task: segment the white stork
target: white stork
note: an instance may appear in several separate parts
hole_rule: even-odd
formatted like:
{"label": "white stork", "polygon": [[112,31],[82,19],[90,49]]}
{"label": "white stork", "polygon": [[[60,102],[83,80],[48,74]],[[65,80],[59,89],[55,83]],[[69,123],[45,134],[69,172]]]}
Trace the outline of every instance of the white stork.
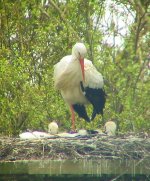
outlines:
{"label": "white stork", "polygon": [[[99,73],[90,60],[86,59],[85,58],[87,51],[86,46],[82,43],[77,43],[73,46],[72,51],[72,55],[69,55],[62,58],[54,67],[54,84],[56,89],[60,91],[62,96],[65,101],[70,107],[71,112],[72,116],[72,129],[75,130],[75,116],[74,111],[78,113],[79,117],[81,117],[87,121],[88,122],[89,122],[95,118],[96,114],[100,114],[103,115],[103,110],[105,103],[106,97],[105,93],[103,89],[103,78],[101,74]],[[84,105],[88,104],[91,103],[93,107],[93,111],[91,119],[88,116]]]}

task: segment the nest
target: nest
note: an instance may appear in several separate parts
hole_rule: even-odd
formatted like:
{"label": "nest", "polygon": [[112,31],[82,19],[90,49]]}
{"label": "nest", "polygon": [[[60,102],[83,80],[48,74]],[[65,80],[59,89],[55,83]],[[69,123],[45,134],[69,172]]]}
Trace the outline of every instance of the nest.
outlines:
{"label": "nest", "polygon": [[90,159],[94,160],[105,159],[129,159],[150,160],[150,137],[143,134],[141,135],[127,135],[111,137],[104,135],[96,134],[98,135],[90,135],[85,137],[75,138],[62,138],[58,137],[38,139],[32,140],[21,140],[20,138],[0,137],[0,160],[3,161],[29,160],[36,160],[45,159],[58,160],[62,159],[66,160],[75,159],[77,160],[82,159]]}

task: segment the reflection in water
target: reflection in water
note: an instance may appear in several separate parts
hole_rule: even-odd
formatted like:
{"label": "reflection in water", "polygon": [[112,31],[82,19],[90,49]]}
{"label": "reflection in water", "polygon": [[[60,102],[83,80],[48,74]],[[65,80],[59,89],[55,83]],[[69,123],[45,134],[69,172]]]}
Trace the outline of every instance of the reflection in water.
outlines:
{"label": "reflection in water", "polygon": [[98,176],[91,176],[87,175],[77,176],[79,177],[72,175],[53,176],[45,175],[12,175],[10,176],[7,175],[0,177],[0,180],[3,181],[36,181],[113,181],[111,180],[118,181],[147,181],[149,180],[147,176],[141,175],[137,175],[133,177],[134,176],[128,175],[124,175],[119,177],[119,178],[113,175],[101,175],[100,177]]}
{"label": "reflection in water", "polygon": [[150,179],[150,164],[149,160],[138,161],[134,160],[106,160],[102,159],[97,161],[89,160],[83,160],[77,161],[69,160],[65,161],[61,160],[53,161],[55,160],[45,160],[27,161],[5,162],[0,162],[0,181],[3,180],[12,181],[18,180],[22,181],[26,180],[47,181],[45,180],[56,181],[62,180],[66,181],[68,180],[71,181],[82,181],[86,180],[86,181],[90,180],[94,181],[117,180],[121,180],[126,181],[130,180],[134,181],[142,181]]}

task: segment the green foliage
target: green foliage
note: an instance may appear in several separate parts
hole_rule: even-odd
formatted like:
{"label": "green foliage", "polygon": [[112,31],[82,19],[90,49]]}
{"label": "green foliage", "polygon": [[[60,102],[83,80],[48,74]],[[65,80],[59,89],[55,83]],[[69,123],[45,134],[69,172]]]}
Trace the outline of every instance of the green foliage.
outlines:
{"label": "green foliage", "polygon": [[[147,65],[149,58],[148,52],[150,43],[150,35],[147,28],[149,24],[148,17],[144,13],[143,22],[145,19],[145,27],[141,28],[143,21],[138,17],[143,16],[137,11],[136,6],[132,6],[131,10],[137,15],[134,23],[129,26],[130,30],[129,34],[125,36],[124,41],[123,48],[120,49],[102,42],[104,33],[101,28],[102,19],[105,14],[105,5],[106,1],[92,0],[86,1],[82,0],[76,1],[31,1],[27,0],[23,1],[11,1],[8,0],[0,2],[0,20],[1,24],[0,41],[0,134],[16,135],[21,131],[28,129],[39,130],[47,130],[47,124],[53,120],[57,120],[61,126],[66,129],[70,129],[71,124],[70,117],[70,113],[68,108],[61,97],[60,93],[54,90],[53,81],[53,66],[64,56],[71,53],[71,48],[74,43],[78,41],[84,41],[88,49],[88,58],[91,59],[99,71],[103,74],[106,81],[105,85],[105,89],[107,93],[107,101],[105,111],[104,119],[107,120],[114,118],[117,122],[120,131],[135,130],[149,131],[150,126],[149,117],[150,111],[148,107],[149,103],[149,94],[148,90],[150,89]],[[88,129],[96,128],[104,124],[101,120],[101,116],[97,116],[94,122],[86,125]],[[78,118],[76,123],[78,128],[86,127],[84,121]],[[129,5],[125,0],[118,2],[125,7]],[[115,31],[115,24],[109,26],[111,32]],[[91,106],[88,109],[89,116],[91,113]],[[144,8],[148,6],[141,7]]]}

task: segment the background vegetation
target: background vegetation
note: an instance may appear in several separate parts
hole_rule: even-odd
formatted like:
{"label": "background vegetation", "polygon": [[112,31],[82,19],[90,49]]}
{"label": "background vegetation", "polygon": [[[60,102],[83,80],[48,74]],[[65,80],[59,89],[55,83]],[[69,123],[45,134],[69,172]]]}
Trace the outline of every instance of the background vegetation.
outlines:
{"label": "background vegetation", "polygon": [[[116,0],[112,1],[104,0],[71,0],[25,0],[21,1],[17,0],[1,0],[0,3],[0,134],[15,135],[27,129],[46,130],[49,122],[56,119],[62,127],[69,129],[71,124],[70,115],[68,108],[61,97],[60,93],[55,91],[53,85],[53,66],[64,56],[71,53],[72,45],[76,42],[81,41],[85,43],[88,49],[88,57],[103,75],[105,79],[105,88],[107,95],[107,101],[104,114],[104,120],[115,119],[118,125],[119,131],[150,131],[150,98],[149,100],[150,91],[149,77],[150,71],[150,0]],[[86,126],[91,129],[104,125],[101,121],[101,116],[97,116],[95,121]],[[79,119],[76,123],[78,129],[84,125],[84,121]],[[121,29],[126,29],[126,33],[121,33]],[[121,27],[121,21],[124,23],[125,27]],[[118,43],[118,36],[121,41]],[[106,15],[109,10],[109,16]]]}

